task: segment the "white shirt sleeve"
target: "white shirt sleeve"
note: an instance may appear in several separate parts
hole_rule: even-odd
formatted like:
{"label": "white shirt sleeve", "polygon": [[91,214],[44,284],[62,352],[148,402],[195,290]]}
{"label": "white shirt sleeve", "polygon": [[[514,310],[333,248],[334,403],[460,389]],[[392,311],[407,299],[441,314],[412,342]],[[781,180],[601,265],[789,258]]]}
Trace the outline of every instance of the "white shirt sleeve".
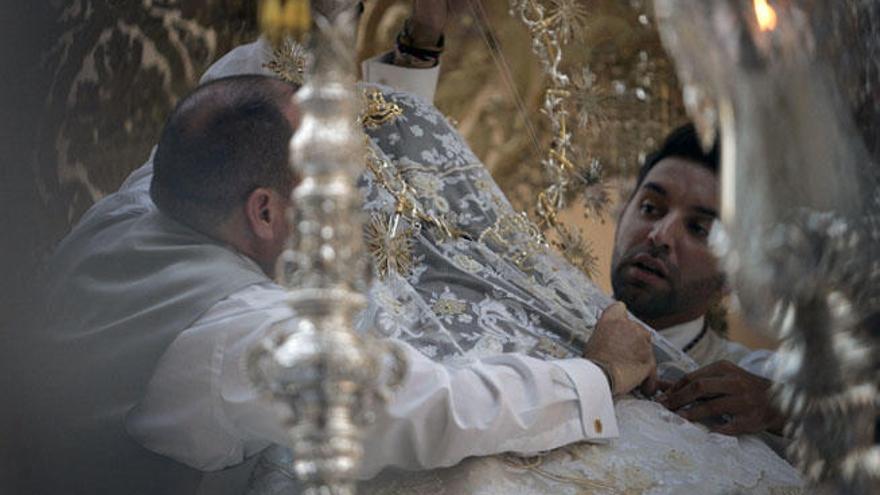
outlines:
{"label": "white shirt sleeve", "polygon": [[[467,456],[494,454],[507,451],[536,452],[583,440],[604,440],[618,435],[610,391],[603,373],[593,363],[580,359],[545,361],[515,354],[506,354],[457,366],[439,365],[403,342],[398,342],[408,361],[408,371],[401,386],[377,413],[377,419],[365,432],[365,455],[360,474],[366,479],[388,466],[423,469],[454,465]],[[273,284],[261,284],[244,290],[218,303],[173,342],[158,364],[143,401],[127,416],[126,427],[133,438],[149,449],[206,472],[238,464],[272,443],[284,443],[285,434],[281,426],[282,413],[263,399],[249,381],[243,364],[249,349],[274,325],[294,322],[293,315],[284,300],[287,293]]]}
{"label": "white shirt sleeve", "polygon": [[741,358],[736,364],[741,368],[753,374],[769,379],[773,380],[778,364],[778,355],[771,351],[764,349],[759,349],[750,351]]}
{"label": "white shirt sleeve", "polygon": [[406,68],[395,65],[391,62],[391,52],[361,62],[364,82],[386,85],[418,96],[430,103],[433,102],[439,77],[440,65],[429,68]]}
{"label": "white shirt sleeve", "polygon": [[361,474],[363,478],[372,477],[387,465],[408,469],[428,469],[455,465],[466,457],[511,452],[535,453],[583,440],[600,440],[616,437],[618,433],[611,397],[606,378],[599,368],[583,359],[549,362],[517,354],[506,354],[479,360],[459,368],[437,364],[405,344],[401,344],[408,360],[409,372],[400,388],[367,431]]}

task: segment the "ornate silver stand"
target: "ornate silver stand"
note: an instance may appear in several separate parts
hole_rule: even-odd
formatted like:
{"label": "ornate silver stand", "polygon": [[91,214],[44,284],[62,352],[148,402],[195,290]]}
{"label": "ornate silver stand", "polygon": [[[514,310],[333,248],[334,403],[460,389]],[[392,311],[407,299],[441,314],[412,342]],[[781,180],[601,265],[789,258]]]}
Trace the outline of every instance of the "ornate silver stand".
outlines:
{"label": "ornate silver stand", "polygon": [[253,352],[248,366],[255,382],[268,391],[272,399],[286,405],[290,415],[286,423],[296,476],[305,484],[305,494],[349,495],[354,493],[354,477],[362,455],[361,434],[375,399],[380,397],[379,377],[387,349],[353,332],[355,316],[365,307],[365,293],[370,267],[362,248],[361,198],[355,183],[365,161],[364,136],[358,125],[358,99],[355,91],[354,26],[353,2],[341,0],[336,2],[312,2],[311,15],[315,26],[310,36],[310,72],[295,99],[301,113],[301,123],[291,142],[291,165],[303,179],[291,194],[295,204],[290,212],[291,232],[290,246],[280,258],[281,283],[290,290],[289,301],[297,316],[295,327],[275,329]]}

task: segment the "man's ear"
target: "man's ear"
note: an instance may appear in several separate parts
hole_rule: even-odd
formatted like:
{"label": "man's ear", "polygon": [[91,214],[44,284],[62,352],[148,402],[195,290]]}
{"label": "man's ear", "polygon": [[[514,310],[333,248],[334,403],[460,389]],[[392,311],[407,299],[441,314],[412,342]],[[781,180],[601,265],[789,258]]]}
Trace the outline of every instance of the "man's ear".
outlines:
{"label": "man's ear", "polygon": [[277,194],[272,189],[262,187],[256,189],[249,194],[245,202],[245,215],[247,223],[254,236],[262,240],[273,240],[276,232],[275,224],[280,221],[285,221],[283,208],[278,199]]}

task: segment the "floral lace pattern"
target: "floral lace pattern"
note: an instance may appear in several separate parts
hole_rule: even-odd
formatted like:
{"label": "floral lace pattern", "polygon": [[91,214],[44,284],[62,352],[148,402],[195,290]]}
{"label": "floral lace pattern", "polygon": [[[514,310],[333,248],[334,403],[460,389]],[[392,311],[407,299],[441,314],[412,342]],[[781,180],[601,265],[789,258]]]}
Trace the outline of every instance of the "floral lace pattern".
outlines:
{"label": "floral lace pattern", "polygon": [[[582,274],[535,240],[524,219],[518,217],[486,170],[440,113],[418,98],[382,87],[385,98],[403,108],[403,113],[391,123],[366,130],[378,156],[395,165],[416,192],[423,211],[453,219],[463,235],[454,239],[442,238],[427,227],[413,224],[412,269],[405,273],[390,272],[371,287],[370,305],[361,322],[362,327],[409,343],[434,360],[457,363],[505,352],[517,352],[548,359],[578,356],[601,312],[612,301]],[[732,438],[710,433],[704,427],[688,423],[651,401],[626,399],[616,405],[621,437],[607,445],[576,444],[529,459],[506,455],[469,459],[451,468],[414,473],[389,470],[359,488],[359,494],[494,495],[664,493],[779,493],[790,488],[797,494],[801,481],[795,470],[755,437]],[[366,212],[389,219],[395,212],[395,200],[368,171],[361,180]],[[693,361],[655,333],[656,360],[670,373],[695,369]],[[264,469],[255,482],[253,494],[281,493],[277,487],[291,482],[289,476]],[[261,466],[282,466],[286,463],[267,460]],[[269,458],[289,454],[270,451]]]}
{"label": "floral lace pattern", "polygon": [[[391,273],[373,287],[370,323],[383,335],[403,339],[418,348],[436,350],[440,359],[456,359],[485,356],[497,351],[526,353],[543,358],[577,357],[604,307],[612,302],[579,271],[570,266],[537,239],[537,232],[525,218],[516,213],[483,165],[441,114],[421,99],[380,86],[386,100],[402,108],[402,115],[385,125],[366,129],[377,156],[394,165],[416,193],[421,208],[430,215],[451,219],[464,236],[447,241],[426,228],[416,228],[412,254],[415,264],[407,273]],[[361,179],[366,211],[383,219],[394,215],[395,198],[380,186],[370,172]],[[658,361],[680,370],[694,369],[693,361],[657,336]]]}

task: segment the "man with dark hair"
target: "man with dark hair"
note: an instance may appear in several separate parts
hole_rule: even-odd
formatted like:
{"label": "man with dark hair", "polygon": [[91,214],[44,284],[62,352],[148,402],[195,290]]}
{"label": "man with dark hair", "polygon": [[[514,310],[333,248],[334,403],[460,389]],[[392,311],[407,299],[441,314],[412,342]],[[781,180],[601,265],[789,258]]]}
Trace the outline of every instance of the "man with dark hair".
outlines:
{"label": "man with dark hair", "polygon": [[[292,86],[264,75],[219,78],[200,87],[178,104],[168,121],[153,157],[125,181],[120,190],[97,203],[64,240],[53,257],[47,307],[51,323],[39,349],[40,397],[35,401],[31,459],[39,486],[28,493],[168,495],[243,493],[257,454],[287,436],[275,405],[267,403],[249,380],[242,364],[248,351],[274,327],[297,324],[285,290],[271,280],[274,264],[288,236],[289,191],[295,180],[288,168],[288,144],[298,121]],[[612,395],[630,392],[655,370],[648,332],[615,309],[587,345],[586,358],[546,360],[515,353],[473,360],[463,367],[439,364],[401,341],[397,343],[407,359],[407,374],[390,402],[380,410],[364,441],[394,448],[376,448],[363,460],[362,475],[369,476],[388,466],[427,468],[452,465],[469,456],[496,454],[507,450],[540,451],[576,442],[608,439],[618,435]],[[217,62],[229,72],[236,65],[235,57]]]}
{"label": "man with dark hair", "polygon": [[[240,252],[254,260],[269,274],[288,234],[283,212],[289,204],[289,191],[295,185],[286,152],[298,116],[291,102],[296,87],[275,79],[256,76],[235,76],[218,83],[209,83],[181,102],[164,127],[153,161],[154,173],[149,194],[160,210],[176,220],[204,234],[226,241]],[[243,200],[245,208],[239,208]]]}
{"label": "man with dark hair", "polygon": [[704,153],[692,126],[687,125],[672,132],[661,148],[647,158],[638,175],[635,189],[621,215],[616,233],[611,275],[615,297],[624,302],[635,315],[656,329],[663,329],[696,319],[707,312],[711,304],[721,297],[724,284],[723,275],[718,268],[707,242],[710,229],[717,216],[718,193],[717,188],[718,148],[713,148],[708,154]]}
{"label": "man with dark hair", "polygon": [[177,104],[154,155],[156,175],[150,162],[134,172],[118,191],[94,205],[58,247],[49,265],[46,334],[33,346],[39,350],[41,395],[34,406],[34,466],[52,466],[36,470],[37,493],[186,493],[198,485],[200,473],[145,450],[128,435],[126,417],[145,392],[150,377],[166,348],[216,303],[248,287],[266,283],[287,236],[286,207],[293,178],[287,163],[287,145],[298,120],[292,97],[295,87],[265,76],[243,76],[213,82],[197,90]]}
{"label": "man with dark hair", "polygon": [[710,328],[706,314],[726,293],[724,277],[708,244],[709,233],[718,215],[718,179],[719,152],[717,144],[706,154],[693,127],[690,123],[673,131],[659,150],[648,157],[639,173],[635,190],[627,202],[618,222],[612,259],[611,278],[615,298],[624,302],[632,313],[659,331],[704,367],[688,375],[670,387],[662,401],[669,408],[694,421],[723,417],[727,420],[713,425],[715,430],[727,434],[755,433],[766,430],[777,431],[782,428],[783,418],[770,404],[767,392],[771,382],[760,375],[766,375],[765,364],[771,356],[767,351],[751,351],[743,346],[726,340]]}

